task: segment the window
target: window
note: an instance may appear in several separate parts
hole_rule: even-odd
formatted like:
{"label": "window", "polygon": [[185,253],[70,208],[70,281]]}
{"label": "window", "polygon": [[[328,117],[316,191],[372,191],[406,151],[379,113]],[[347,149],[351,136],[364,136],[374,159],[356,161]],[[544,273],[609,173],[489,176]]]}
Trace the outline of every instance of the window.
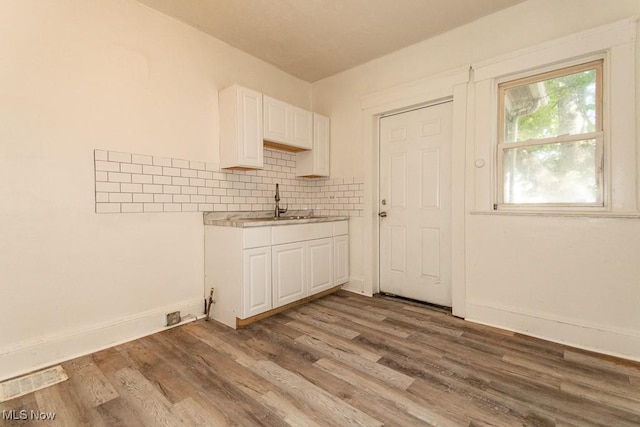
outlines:
{"label": "window", "polygon": [[505,82],[498,84],[499,100],[498,165],[498,201],[501,206],[603,206],[603,175],[604,153],[602,86],[603,60],[599,60]]}

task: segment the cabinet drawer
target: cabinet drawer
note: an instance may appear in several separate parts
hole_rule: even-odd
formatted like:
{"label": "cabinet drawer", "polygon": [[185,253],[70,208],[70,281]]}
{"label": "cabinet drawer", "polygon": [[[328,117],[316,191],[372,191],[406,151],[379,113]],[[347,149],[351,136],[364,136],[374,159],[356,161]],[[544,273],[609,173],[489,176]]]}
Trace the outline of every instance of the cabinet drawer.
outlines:
{"label": "cabinet drawer", "polygon": [[343,235],[348,234],[348,222],[349,221],[345,220],[343,221],[339,221],[333,222],[333,236]]}
{"label": "cabinet drawer", "polygon": [[266,246],[271,246],[271,227],[256,227],[254,228],[248,228],[244,230],[243,235],[243,248],[245,249]]}
{"label": "cabinet drawer", "polygon": [[333,222],[324,222],[322,223],[313,223],[281,226],[273,227],[272,236],[272,244],[275,245],[287,243],[331,237],[333,232]]}

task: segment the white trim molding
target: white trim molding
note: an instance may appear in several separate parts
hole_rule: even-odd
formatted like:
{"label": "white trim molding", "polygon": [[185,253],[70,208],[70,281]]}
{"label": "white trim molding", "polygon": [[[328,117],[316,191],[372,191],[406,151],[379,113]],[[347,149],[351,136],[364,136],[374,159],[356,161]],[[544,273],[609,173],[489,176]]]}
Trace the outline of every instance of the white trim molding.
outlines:
{"label": "white trim molding", "polygon": [[[582,208],[586,211],[602,211],[624,213],[639,212],[638,198],[640,153],[636,146],[636,94],[635,89],[636,41],[637,16],[604,26],[571,35],[484,61],[472,64],[473,74],[472,85],[475,98],[474,113],[474,131],[469,140],[468,151],[474,153],[468,166],[468,173],[474,175],[473,191],[475,204],[469,207],[477,211],[490,211],[497,201],[497,121],[498,107],[497,83],[503,80],[519,78],[532,73],[544,72],[599,57],[604,58],[604,106],[603,110],[604,128],[604,208]],[[476,162],[488,165],[482,168],[473,168]]]}
{"label": "white trim molding", "polygon": [[469,67],[465,66],[446,72],[370,94],[361,98],[361,107],[363,111],[363,128],[364,148],[363,157],[365,166],[364,187],[364,246],[365,252],[363,256],[364,284],[364,294],[370,295],[379,292],[379,233],[377,204],[379,183],[379,141],[378,128],[380,118],[385,115],[437,103],[444,100],[453,100],[452,171],[452,304],[453,314],[460,317],[465,316],[465,214],[465,168],[466,158],[465,149],[467,118],[467,86],[469,79]]}
{"label": "white trim molding", "polygon": [[518,307],[510,307],[470,300],[467,303],[467,315],[466,320],[536,337],[587,350],[632,360],[640,361],[640,334],[636,331],[610,328],[595,324],[546,313],[535,312]]}
{"label": "white trim molding", "polygon": [[53,365],[155,333],[166,329],[166,313],[180,311],[184,320],[188,314],[194,315],[178,325],[203,317],[204,298],[200,298],[175,303],[168,306],[155,309],[103,323],[49,335],[26,341],[10,347],[0,348],[0,381]]}

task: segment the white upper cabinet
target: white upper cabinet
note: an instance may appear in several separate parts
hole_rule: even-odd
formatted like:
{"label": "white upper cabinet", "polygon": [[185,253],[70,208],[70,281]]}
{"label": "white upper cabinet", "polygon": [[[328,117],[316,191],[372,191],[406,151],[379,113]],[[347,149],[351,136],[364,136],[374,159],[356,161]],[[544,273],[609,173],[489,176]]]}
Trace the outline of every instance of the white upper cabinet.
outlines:
{"label": "white upper cabinet", "polygon": [[313,145],[313,117],[311,112],[294,106],[265,95],[263,98],[264,130],[263,137],[266,145],[293,151],[307,150],[311,150]]}
{"label": "white upper cabinet", "polygon": [[262,169],[264,164],[263,155],[263,94],[237,85],[233,85],[219,92],[220,132],[220,167],[236,169]]}
{"label": "white upper cabinet", "polygon": [[307,151],[297,153],[296,166],[296,176],[303,176],[326,177],[330,176],[330,118],[313,113],[313,150]]}
{"label": "white upper cabinet", "polygon": [[263,97],[264,131],[263,136],[264,140],[280,142],[285,142],[288,138],[290,130],[288,109],[290,105],[278,100],[265,96]]}
{"label": "white upper cabinet", "polygon": [[313,116],[312,112],[294,106],[290,106],[291,124],[291,139],[290,144],[295,147],[310,150],[313,148]]}

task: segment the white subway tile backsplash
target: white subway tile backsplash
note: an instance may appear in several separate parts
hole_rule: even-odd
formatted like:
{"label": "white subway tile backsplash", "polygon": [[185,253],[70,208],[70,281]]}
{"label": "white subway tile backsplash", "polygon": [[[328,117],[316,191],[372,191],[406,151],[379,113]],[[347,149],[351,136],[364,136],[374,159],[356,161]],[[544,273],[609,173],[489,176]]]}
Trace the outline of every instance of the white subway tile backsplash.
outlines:
{"label": "white subway tile backsplash", "polygon": [[134,163],[144,165],[152,165],[153,161],[152,156],[149,156],[132,154],[132,160],[131,158],[132,163]]}
{"label": "white subway tile backsplash", "polygon": [[139,174],[142,173],[142,169],[143,169],[142,165],[137,164],[123,163],[120,166],[120,171],[123,172]]}
{"label": "white subway tile backsplash", "polygon": [[111,193],[100,192],[96,192],[96,203],[104,203],[109,201],[109,194]]}
{"label": "white subway tile backsplash", "polygon": [[190,168],[192,169],[201,170],[205,170],[205,164],[204,162],[196,161],[190,161]]}
{"label": "white subway tile backsplash", "polygon": [[148,175],[162,175],[163,170],[161,166],[156,166],[144,165],[143,168],[143,174]]}
{"label": "white subway tile backsplash", "polygon": [[120,164],[116,162],[102,161],[97,161],[96,159],[95,164],[95,170],[98,171],[110,171],[119,172],[120,170]]}
{"label": "white subway tile backsplash", "polygon": [[198,178],[205,179],[212,179],[213,174],[212,173],[212,172],[198,170],[197,173]]}
{"label": "white subway tile backsplash", "polygon": [[166,176],[180,176],[180,170],[179,168],[167,167],[163,167],[163,172],[162,174]]}
{"label": "white subway tile backsplash", "polygon": [[96,182],[95,184],[96,192],[120,192],[120,184],[118,183],[104,182]]}
{"label": "white subway tile backsplash", "polygon": [[94,150],[94,160],[97,161],[104,161],[108,160],[108,151],[102,150],[96,150],[98,149]]}
{"label": "white subway tile backsplash", "polygon": [[123,193],[138,193],[142,192],[142,184],[133,183],[122,183],[121,186],[120,191]]}
{"label": "white subway tile backsplash", "polygon": [[96,169],[95,174],[95,179],[97,182],[100,181],[108,181],[108,172],[102,171],[97,171]]}
{"label": "white subway tile backsplash", "polygon": [[123,203],[132,202],[132,194],[130,193],[109,193],[109,202],[114,203]]}
{"label": "white subway tile backsplash", "polygon": [[172,159],[168,158],[159,157],[153,156],[153,165],[158,166],[167,167],[171,167],[172,165]]}
{"label": "white subway tile backsplash", "polygon": [[111,182],[123,182],[130,183],[131,181],[131,174],[127,173],[113,172],[109,172],[108,175],[108,181]]}
{"label": "white subway tile backsplash", "polygon": [[276,183],[280,184],[281,202],[290,209],[314,209],[317,214],[328,215],[361,216],[363,211],[364,181],[362,177],[329,179],[295,178],[295,154],[265,148],[265,169],[242,171],[220,169],[217,165],[203,162],[99,150],[94,150],[95,183],[96,187],[96,213],[133,212],[179,212],[253,210],[269,210],[273,208],[273,197]]}
{"label": "white subway tile backsplash", "polygon": [[168,176],[160,175],[154,175],[153,178],[153,182],[154,184],[171,185],[172,183],[172,177]]}
{"label": "white subway tile backsplash", "polygon": [[173,201],[176,203],[189,203],[190,201],[190,195],[174,194],[173,197]]}
{"label": "white subway tile backsplash", "polygon": [[121,212],[124,213],[139,213],[143,212],[143,204],[141,203],[122,203],[121,206]]}
{"label": "white subway tile backsplash", "polygon": [[147,183],[153,183],[153,177],[152,175],[132,174],[132,183],[146,184]]}
{"label": "white subway tile backsplash", "polygon": [[182,204],[178,203],[164,203],[163,208],[165,213],[166,212],[181,212],[182,210]]}
{"label": "white subway tile backsplash", "polygon": [[188,160],[172,159],[172,166],[175,168],[189,168],[189,162]]}
{"label": "white subway tile backsplash", "polygon": [[198,173],[198,171],[193,169],[181,169],[180,172],[179,176],[190,178],[196,178]]}
{"label": "white subway tile backsplash", "polygon": [[173,201],[173,196],[170,194],[154,194],[154,199],[152,200],[156,203],[172,203]]}
{"label": "white subway tile backsplash", "polygon": [[146,203],[153,202],[154,200],[154,195],[152,194],[133,194],[133,202]]}
{"label": "white subway tile backsplash", "polygon": [[171,177],[171,181],[170,184],[175,185],[181,186],[182,185],[189,185],[189,179],[187,178],[181,177],[177,177],[173,176],[175,177]]}
{"label": "white subway tile backsplash", "polygon": [[143,184],[143,192],[146,193],[162,193],[163,191],[162,185],[152,184]]}
{"label": "white subway tile backsplash", "polygon": [[171,185],[164,185],[163,188],[163,192],[169,194],[180,194],[181,192],[181,186]]}
{"label": "white subway tile backsplash", "polygon": [[131,163],[131,154],[127,153],[109,151],[108,156],[109,161],[114,162],[127,163]]}
{"label": "white subway tile backsplash", "polygon": [[163,212],[163,204],[161,203],[145,203],[144,202],[143,207],[144,212]]}
{"label": "white subway tile backsplash", "polygon": [[118,203],[96,203],[96,213],[119,213],[120,211],[120,204]]}

